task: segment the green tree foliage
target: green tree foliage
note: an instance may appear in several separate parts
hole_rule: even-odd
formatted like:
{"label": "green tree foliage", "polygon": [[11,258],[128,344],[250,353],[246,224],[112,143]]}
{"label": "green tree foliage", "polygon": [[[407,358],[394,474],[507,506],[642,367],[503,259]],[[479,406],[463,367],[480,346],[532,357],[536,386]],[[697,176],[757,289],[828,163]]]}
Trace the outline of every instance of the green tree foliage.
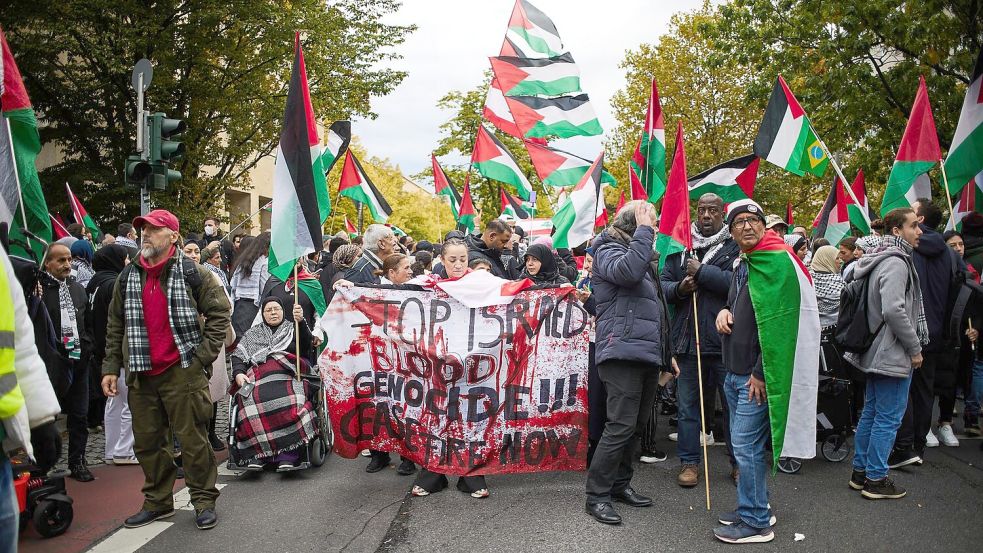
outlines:
{"label": "green tree foliage", "polygon": [[379,63],[399,57],[394,50],[415,27],[384,24],[382,20],[401,6],[397,0],[296,0],[288,3],[269,0],[169,0],[150,3],[131,0],[12,0],[5,5],[3,24],[43,127],[42,141],[56,144],[63,159],[40,174],[51,209],[65,211],[63,184],[67,180],[89,210],[105,227],[136,214],[139,194],[123,187],[123,160],[134,147],[136,96],[130,85],[131,67],[144,56],[155,65],[154,78],[146,98],[146,108],[186,120],[188,128],[182,139],[188,151],[178,167],[184,178],[170,191],[153,194],[153,203],[195,220],[224,208],[224,192],[228,187],[249,188],[248,171],[274,150],[278,139],[293,56],[294,30],[301,31],[315,115],[328,122],[353,116],[373,116],[370,99],[390,93],[406,74],[381,67]]}

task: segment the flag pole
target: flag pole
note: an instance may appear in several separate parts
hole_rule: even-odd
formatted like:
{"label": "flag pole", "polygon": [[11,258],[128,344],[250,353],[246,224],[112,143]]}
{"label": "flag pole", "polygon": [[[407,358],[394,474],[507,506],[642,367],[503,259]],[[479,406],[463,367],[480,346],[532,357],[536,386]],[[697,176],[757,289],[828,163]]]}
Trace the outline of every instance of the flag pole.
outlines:
{"label": "flag pole", "polygon": [[[29,230],[26,215],[19,176],[13,144],[12,133],[9,120],[4,119],[4,125],[6,128],[8,142],[10,145],[10,154],[16,188],[17,188],[20,210],[22,217],[23,230]],[[30,238],[25,234],[27,250],[33,254],[30,245]]]}
{"label": "flag pole", "polygon": [[954,213],[953,204],[950,195],[949,187],[948,183],[947,174],[945,170],[943,161],[940,156],[939,161],[942,175],[945,194],[945,197],[947,201],[950,214],[950,218],[954,217]]}
{"label": "flag pole", "polygon": [[[295,332],[296,370],[296,377],[299,382],[301,379],[301,358],[300,341],[299,330],[300,322],[295,319],[293,315],[293,309],[291,309],[291,318],[294,319]],[[299,305],[299,297],[298,292],[299,288],[298,267],[297,269],[298,261],[302,261],[302,258],[295,261],[293,273],[294,275],[294,306]]]}
{"label": "flag pole", "polygon": [[333,226],[334,218],[336,214],[336,207],[340,199],[340,190],[336,196],[335,202],[332,205],[331,213],[331,217],[329,225],[329,233],[333,233]]}
{"label": "flag pole", "polygon": [[706,494],[706,507],[709,512],[711,508],[710,491],[708,468],[708,462],[706,432],[706,423],[705,419],[701,350],[699,330],[699,323],[697,305],[697,291],[694,289],[692,302],[693,308],[693,318],[694,324],[698,380],[697,386],[699,391],[701,431],[700,440],[703,452],[704,475]]}
{"label": "flag pole", "polygon": [[[815,130],[810,123],[810,127],[821,147],[826,154],[837,175],[844,184],[843,188],[853,201],[858,207],[863,206],[854,193],[852,187],[843,174],[838,164],[827,146],[823,140]],[[871,221],[868,214],[865,209],[859,209],[869,227]]]}
{"label": "flag pole", "polygon": [[255,211],[249,215],[238,224],[226,233],[226,238],[231,240],[231,237],[235,231],[242,227],[247,221],[249,221],[263,210],[272,205],[273,201],[271,200],[265,204]]}

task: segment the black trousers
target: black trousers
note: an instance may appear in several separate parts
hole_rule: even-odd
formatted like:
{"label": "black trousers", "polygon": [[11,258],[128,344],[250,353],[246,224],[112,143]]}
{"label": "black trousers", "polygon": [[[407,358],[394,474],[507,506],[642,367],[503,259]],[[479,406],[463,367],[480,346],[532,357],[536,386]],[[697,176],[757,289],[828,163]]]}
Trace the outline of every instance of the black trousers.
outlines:
{"label": "black trousers", "polygon": [[[414,486],[418,486],[431,493],[435,493],[444,490],[448,485],[448,479],[446,475],[432,472],[426,469],[421,469],[414,482]],[[488,489],[484,476],[462,476],[458,478],[456,486],[459,491],[466,493],[472,493],[481,489]]]}
{"label": "black trousers", "polygon": [[59,398],[61,410],[67,415],[68,445],[68,462],[70,466],[80,464],[84,461],[88,435],[89,385],[89,370],[88,363],[84,361],[74,361],[72,371],[73,376],[71,385],[63,396]]}
{"label": "black trousers", "polygon": [[946,353],[923,353],[923,363],[921,367],[913,371],[908,404],[897,434],[894,447],[901,450],[913,448],[919,455],[923,454],[926,444],[926,436],[931,426],[935,398],[934,387],[935,373],[940,360]]}
{"label": "black trousers", "polygon": [[598,374],[607,391],[607,421],[588,470],[586,486],[587,502],[593,504],[611,501],[611,494],[620,492],[629,486],[633,473],[632,463],[638,453],[642,432],[651,417],[660,372],[655,366],[644,363],[630,361],[610,360],[597,365]]}

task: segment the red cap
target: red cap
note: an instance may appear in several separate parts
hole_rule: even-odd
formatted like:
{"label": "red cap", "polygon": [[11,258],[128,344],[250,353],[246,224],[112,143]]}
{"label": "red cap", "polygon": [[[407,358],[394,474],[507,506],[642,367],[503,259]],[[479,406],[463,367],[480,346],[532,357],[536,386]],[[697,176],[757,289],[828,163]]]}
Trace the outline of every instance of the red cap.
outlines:
{"label": "red cap", "polygon": [[133,226],[139,231],[145,223],[158,227],[167,228],[175,232],[179,232],[179,222],[176,216],[172,213],[166,210],[160,209],[149,211],[147,215],[138,217],[133,220]]}

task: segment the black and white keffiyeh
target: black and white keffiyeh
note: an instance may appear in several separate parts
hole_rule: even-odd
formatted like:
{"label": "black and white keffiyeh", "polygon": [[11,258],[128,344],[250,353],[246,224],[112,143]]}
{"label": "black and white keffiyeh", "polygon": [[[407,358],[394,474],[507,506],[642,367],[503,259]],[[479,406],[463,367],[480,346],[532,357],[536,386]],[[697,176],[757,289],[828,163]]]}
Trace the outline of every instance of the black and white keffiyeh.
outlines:
{"label": "black and white keffiyeh", "polygon": [[[187,367],[191,362],[202,337],[198,319],[198,313],[192,304],[188,295],[182,268],[183,253],[178,251],[170,270],[169,277],[161,273],[161,278],[167,278],[165,293],[168,301],[168,311],[170,327],[180,356],[182,367]],[[138,270],[130,270],[125,284],[124,311],[125,329],[128,341],[128,369],[133,372],[144,372],[151,369],[149,337],[144,319],[141,278]]]}
{"label": "black and white keffiyeh", "polygon": [[692,244],[693,250],[708,249],[701,260],[701,263],[708,263],[719,251],[730,236],[730,231],[725,225],[714,235],[707,237],[700,232],[697,224],[692,222],[691,226]]}
{"label": "black and white keffiyeh", "polygon": [[59,284],[60,332],[61,342],[67,352],[70,359],[78,360],[81,356],[81,339],[78,328],[75,305],[72,299],[67,279],[65,280],[60,280],[49,274],[49,276]]}

